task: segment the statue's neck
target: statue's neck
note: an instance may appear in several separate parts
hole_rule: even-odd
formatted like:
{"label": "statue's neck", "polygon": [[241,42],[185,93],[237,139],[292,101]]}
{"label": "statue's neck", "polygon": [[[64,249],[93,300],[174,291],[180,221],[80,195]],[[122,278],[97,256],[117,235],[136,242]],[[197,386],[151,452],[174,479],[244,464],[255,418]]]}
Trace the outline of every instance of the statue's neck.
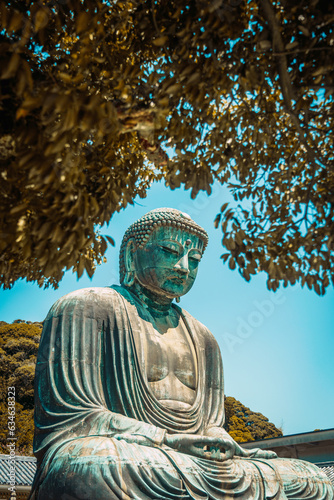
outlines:
{"label": "statue's neck", "polygon": [[153,292],[142,286],[136,281],[129,289],[139,300],[143,305],[146,308],[153,312],[161,314],[168,314],[171,308],[172,302],[173,299],[164,296]]}

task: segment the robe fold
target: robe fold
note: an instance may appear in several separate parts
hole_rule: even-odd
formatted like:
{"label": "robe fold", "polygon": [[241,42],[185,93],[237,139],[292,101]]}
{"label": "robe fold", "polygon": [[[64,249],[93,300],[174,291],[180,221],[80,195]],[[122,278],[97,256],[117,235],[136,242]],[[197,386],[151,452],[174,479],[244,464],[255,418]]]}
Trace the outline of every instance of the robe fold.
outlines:
{"label": "robe fold", "polygon": [[[144,338],[151,326],[144,308],[124,287],[88,288],[71,293],[60,299],[53,305],[45,321],[37,360],[35,382],[35,425],[34,452],[39,463],[32,490],[31,500],[136,500],[160,500],[168,499],[217,500],[229,497],[238,497],[242,499],[295,498],[333,500],[333,490],[327,478],[317,467],[303,461],[281,459],[265,460],[237,458],[221,462],[196,458],[176,451],[162,444],[166,433],[204,434],[209,427],[222,427],[224,422],[224,396],[222,363],[218,344],[208,329],[186,312],[178,307],[179,321],[183,321],[195,348],[198,377],[195,402],[189,409],[171,410],[155,397],[148,384],[145,369]],[[126,441],[127,434],[139,438],[135,444]]]}

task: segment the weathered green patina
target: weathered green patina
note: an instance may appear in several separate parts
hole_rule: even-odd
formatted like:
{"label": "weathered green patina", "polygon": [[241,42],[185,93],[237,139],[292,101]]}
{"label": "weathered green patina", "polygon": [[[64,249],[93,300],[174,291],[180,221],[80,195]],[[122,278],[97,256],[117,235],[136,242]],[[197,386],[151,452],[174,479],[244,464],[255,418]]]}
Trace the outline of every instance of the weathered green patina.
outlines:
{"label": "weathered green patina", "polygon": [[121,250],[120,269],[122,286],[83,289],[69,294],[56,302],[46,318],[37,362],[36,377],[35,435],[34,446],[39,466],[33,487],[32,500],[100,500],[221,499],[236,497],[241,499],[294,498],[333,500],[333,491],[328,479],[316,466],[302,461],[279,459],[273,452],[243,449],[223,430],[224,414],[223,372],[220,352],[216,341],[206,327],[172,302],[189,291],[195,280],[199,263],[207,242],[206,232],[185,214],[173,209],[161,209],[149,213],[130,227],[124,237]]}

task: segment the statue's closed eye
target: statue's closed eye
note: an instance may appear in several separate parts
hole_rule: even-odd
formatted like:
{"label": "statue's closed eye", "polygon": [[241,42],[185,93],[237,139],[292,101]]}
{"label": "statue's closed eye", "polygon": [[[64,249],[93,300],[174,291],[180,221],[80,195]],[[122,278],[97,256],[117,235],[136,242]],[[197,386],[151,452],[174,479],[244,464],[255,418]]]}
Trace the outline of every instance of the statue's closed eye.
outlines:
{"label": "statue's closed eye", "polygon": [[159,245],[160,249],[161,248],[168,253],[174,254],[175,255],[179,255],[180,252],[176,248],[170,247],[166,245]]}
{"label": "statue's closed eye", "polygon": [[189,259],[199,262],[201,259],[202,255],[198,252],[193,252],[195,253],[190,253],[189,255]]}

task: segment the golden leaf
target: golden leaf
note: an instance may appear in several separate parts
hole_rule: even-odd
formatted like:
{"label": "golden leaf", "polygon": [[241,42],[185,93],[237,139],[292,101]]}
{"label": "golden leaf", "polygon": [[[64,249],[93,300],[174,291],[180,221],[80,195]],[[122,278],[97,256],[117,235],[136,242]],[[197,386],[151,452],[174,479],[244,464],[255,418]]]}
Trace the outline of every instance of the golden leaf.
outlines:
{"label": "golden leaf", "polygon": [[18,53],[13,53],[7,67],[1,76],[1,79],[8,79],[14,77],[17,71],[21,59]]}
{"label": "golden leaf", "polygon": [[34,22],[35,20],[34,27],[35,32],[38,32],[40,29],[45,28],[45,27],[48,23],[49,15],[49,9],[40,9],[36,12]]}
{"label": "golden leaf", "polygon": [[24,117],[28,115],[28,111],[26,109],[20,108],[16,111],[16,120],[20,120],[19,119]]}
{"label": "golden leaf", "polygon": [[164,35],[166,36],[161,36],[155,39],[154,39],[152,43],[156,46],[160,47],[164,45],[165,45],[168,40],[168,36]]}
{"label": "golden leaf", "polygon": [[89,23],[90,19],[90,15],[86,12],[80,12],[77,18],[76,23],[76,30],[78,34],[85,30],[87,27]]}

